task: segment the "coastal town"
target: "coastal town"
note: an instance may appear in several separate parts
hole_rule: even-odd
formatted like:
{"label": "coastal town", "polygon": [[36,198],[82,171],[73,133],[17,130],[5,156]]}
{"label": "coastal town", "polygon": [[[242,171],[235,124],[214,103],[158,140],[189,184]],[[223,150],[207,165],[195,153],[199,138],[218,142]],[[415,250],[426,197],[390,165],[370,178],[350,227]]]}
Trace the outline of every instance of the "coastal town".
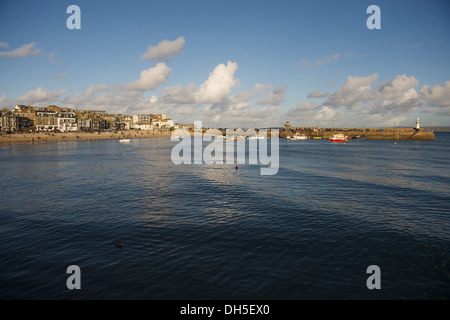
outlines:
{"label": "coastal town", "polygon": [[[5,108],[0,111],[0,142],[9,144],[14,143],[37,143],[53,141],[78,140],[135,138],[142,137],[169,136],[175,129],[183,129],[194,132],[194,124],[183,124],[177,123],[165,114],[143,114],[135,115],[113,114],[97,110],[75,110],[70,108],[53,105],[45,107],[38,107],[26,105],[17,105],[10,110]],[[418,118],[415,127],[403,128],[331,128],[309,127],[296,127],[287,122],[281,127],[277,128],[280,132],[280,137],[290,140],[323,139],[332,139],[335,134],[343,135],[345,141],[352,139],[401,140],[435,140],[434,132],[421,127]],[[221,132],[226,135],[226,129],[221,128]],[[203,134],[207,128],[202,128]]]}
{"label": "coastal town", "polygon": [[165,114],[143,114],[135,115],[111,114],[105,111],[95,110],[75,110],[70,108],[53,105],[45,107],[39,107],[27,105],[17,105],[10,110],[5,108],[0,109],[0,145],[31,144],[60,141],[114,139],[121,139],[153,137],[168,137],[174,130],[179,129],[193,130],[194,124],[187,125],[176,123]]}
{"label": "coastal town", "polygon": [[193,126],[176,123],[164,114],[125,115],[121,114],[110,114],[105,111],[91,110],[75,110],[51,105],[47,107],[39,107],[23,105],[17,105],[10,110],[6,109],[0,110],[0,130],[1,134],[22,133],[47,132],[63,133],[84,132],[96,132],[124,130],[154,130],[169,131],[180,128],[187,129]]}

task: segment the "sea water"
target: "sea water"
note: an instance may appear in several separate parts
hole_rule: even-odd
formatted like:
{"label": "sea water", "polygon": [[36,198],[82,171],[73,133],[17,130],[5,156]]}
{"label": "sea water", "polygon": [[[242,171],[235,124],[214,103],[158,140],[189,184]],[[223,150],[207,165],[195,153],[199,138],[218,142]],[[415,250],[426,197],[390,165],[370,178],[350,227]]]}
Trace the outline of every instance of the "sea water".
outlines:
{"label": "sea water", "polygon": [[[169,156],[174,145],[169,138],[132,139],[127,145],[114,140],[68,142],[0,147],[0,299],[360,299],[450,299],[450,133],[437,132],[435,141],[395,141],[351,140],[344,144],[321,140],[280,141],[278,174],[271,176],[260,176],[260,165],[200,164],[175,165]],[[67,267],[77,265],[81,271],[81,290],[69,290]],[[372,265],[379,266],[381,288],[369,290],[367,268]]]}

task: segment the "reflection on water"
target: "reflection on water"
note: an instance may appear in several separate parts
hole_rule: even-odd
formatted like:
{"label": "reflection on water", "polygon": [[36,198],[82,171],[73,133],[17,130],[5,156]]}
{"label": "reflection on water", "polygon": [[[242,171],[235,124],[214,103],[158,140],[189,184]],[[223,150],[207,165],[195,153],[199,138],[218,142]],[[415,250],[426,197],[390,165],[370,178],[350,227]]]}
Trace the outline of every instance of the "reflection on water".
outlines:
{"label": "reflection on water", "polygon": [[[129,145],[113,141],[84,141],[0,148],[0,183],[3,195],[0,208],[0,269],[0,298],[29,298],[230,299],[287,299],[356,298],[435,299],[448,298],[450,254],[448,250],[450,223],[448,213],[450,174],[447,169],[450,152],[450,136],[444,134],[431,143],[358,140],[339,145],[324,140],[280,141],[280,170],[275,176],[260,176],[260,165],[206,165],[173,165],[170,156],[173,144],[167,139],[134,139]],[[77,263],[84,274],[82,288],[76,295],[65,288],[65,267]],[[372,264],[380,265],[384,289],[374,293],[366,288],[366,267]],[[123,249],[117,250],[114,243],[123,243]]]}

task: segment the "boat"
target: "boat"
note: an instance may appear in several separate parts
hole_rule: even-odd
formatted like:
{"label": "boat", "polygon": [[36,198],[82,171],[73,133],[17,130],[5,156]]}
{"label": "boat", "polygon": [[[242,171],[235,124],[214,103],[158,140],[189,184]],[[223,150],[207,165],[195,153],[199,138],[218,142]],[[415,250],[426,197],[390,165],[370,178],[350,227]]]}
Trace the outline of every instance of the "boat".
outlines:
{"label": "boat", "polygon": [[322,139],[322,137],[316,136],[314,136],[313,139]]}
{"label": "boat", "polygon": [[245,140],[245,136],[237,136],[239,137],[233,136],[228,136],[227,135],[226,140],[238,141],[236,140]]}
{"label": "boat", "polygon": [[129,142],[132,140],[128,139],[119,139],[119,142]]}
{"label": "boat", "polygon": [[254,140],[265,139],[265,137],[263,136],[251,136],[247,138],[250,140]]}
{"label": "boat", "polygon": [[335,142],[347,142],[347,137],[342,134],[336,134],[329,138],[330,141]]}
{"label": "boat", "polygon": [[354,139],[366,139],[366,136],[364,135],[360,136],[362,135],[358,135],[351,138]]}
{"label": "boat", "polygon": [[292,136],[290,140],[306,140],[309,138],[304,134],[294,134],[296,135]]}

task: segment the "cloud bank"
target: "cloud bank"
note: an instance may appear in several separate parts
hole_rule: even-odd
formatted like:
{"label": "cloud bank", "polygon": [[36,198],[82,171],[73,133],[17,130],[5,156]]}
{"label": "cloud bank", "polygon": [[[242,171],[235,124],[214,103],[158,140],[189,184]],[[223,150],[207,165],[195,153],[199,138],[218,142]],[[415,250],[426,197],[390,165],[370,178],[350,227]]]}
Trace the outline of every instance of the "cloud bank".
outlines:
{"label": "cloud bank", "polygon": [[[348,76],[340,87],[330,80],[326,86],[334,88],[335,92],[316,90],[311,92],[303,99],[293,100],[287,86],[274,88],[268,83],[255,83],[248,90],[241,90],[241,82],[237,75],[239,68],[237,62],[231,61],[217,64],[203,82],[180,85],[170,83],[170,77],[173,71],[167,64],[167,60],[183,52],[185,40],[182,36],[173,41],[164,40],[155,46],[150,46],[140,60],[154,60],[156,64],[145,69],[135,76],[137,80],[125,83],[107,84],[103,83],[91,84],[81,93],[70,92],[66,89],[54,91],[39,87],[13,99],[8,98],[0,91],[0,105],[11,107],[17,103],[44,106],[52,104],[64,105],[76,109],[101,109],[111,113],[137,114],[148,113],[165,113],[179,122],[190,123],[197,120],[202,120],[206,126],[255,127],[279,126],[288,121],[297,126],[328,126],[335,125],[351,127],[358,126],[375,126],[399,124],[417,113],[450,116],[450,81],[432,86],[425,84],[420,87],[417,77],[404,74],[395,76],[392,80],[380,81],[377,73],[364,76]],[[36,43],[32,42],[14,50],[0,52],[0,57],[15,58],[39,54],[41,50],[36,48]],[[341,58],[340,53],[316,60],[313,64],[317,66],[332,62]],[[55,77],[59,79],[66,77],[68,73],[61,73]],[[8,49],[8,44],[0,41],[0,47]],[[49,56],[54,59],[54,50]]]}

